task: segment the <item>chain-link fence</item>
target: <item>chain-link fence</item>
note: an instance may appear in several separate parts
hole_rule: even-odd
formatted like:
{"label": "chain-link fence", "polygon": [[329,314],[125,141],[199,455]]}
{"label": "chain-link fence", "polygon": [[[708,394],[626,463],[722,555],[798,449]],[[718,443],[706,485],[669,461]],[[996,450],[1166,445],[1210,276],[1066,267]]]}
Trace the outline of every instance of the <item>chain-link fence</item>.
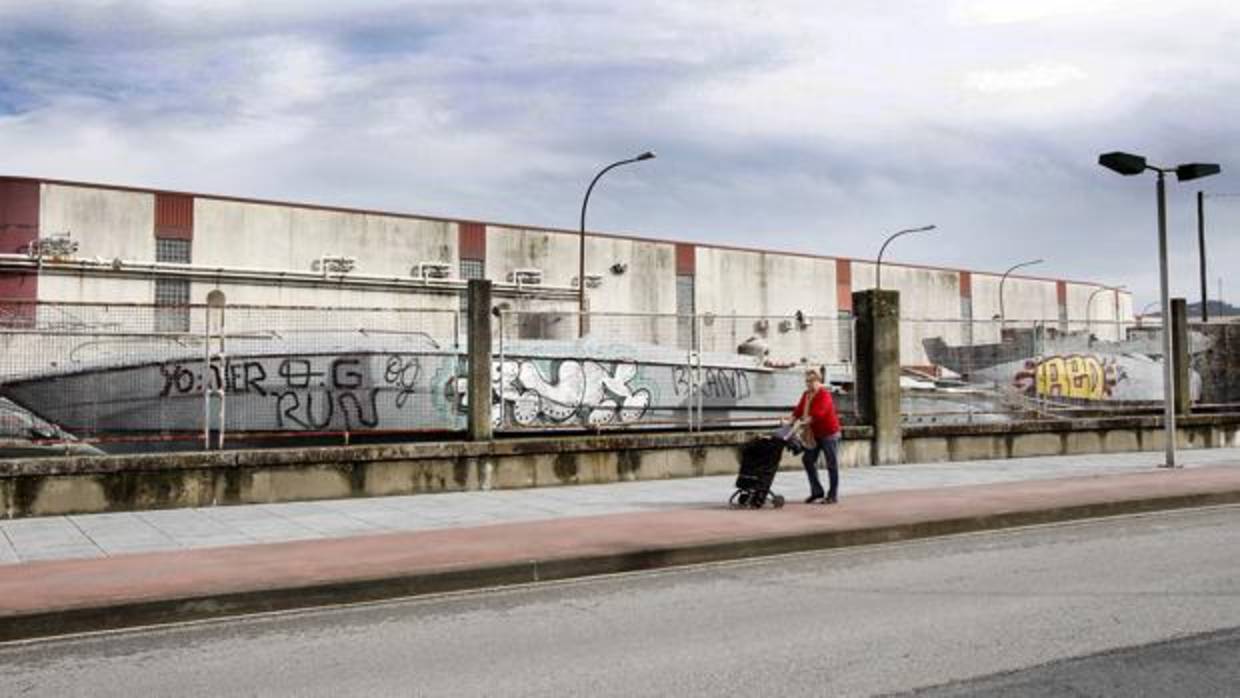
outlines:
{"label": "chain-link fence", "polygon": [[[454,433],[466,428],[466,355],[464,319],[456,309],[430,309],[5,302],[0,313],[0,443],[90,443],[113,451],[346,442],[423,432]],[[668,315],[502,310],[493,320],[493,414],[500,431],[726,427],[767,424],[788,412],[803,390],[805,368],[820,368],[835,391],[839,413],[848,422],[856,416],[852,392],[854,343],[852,318]]]}
{"label": "chain-link fence", "polygon": [[423,309],[233,306],[224,307],[65,303],[5,303],[0,317],[0,391],[10,415],[26,413],[56,429],[36,429],[26,437],[62,439],[66,434],[91,442],[181,442],[208,439],[212,445],[278,436],[318,437],[463,429],[463,420],[446,388],[458,370],[459,316],[455,310]]}
{"label": "chain-link fence", "polygon": [[755,317],[597,313],[507,311],[500,314],[494,343],[495,365],[493,400],[496,427],[502,430],[595,429],[645,427],[701,428],[765,424],[787,413],[804,389],[804,369],[820,367],[837,390],[838,410],[848,419],[855,413],[852,395],[853,324],[851,318]]}
{"label": "chain-link fence", "polygon": [[[1163,401],[1162,327],[1125,321],[1057,319],[1045,321],[901,320],[901,362],[904,369],[902,398],[905,420],[910,423],[1007,421],[1012,419],[1089,417],[1107,414],[1141,412],[1155,409]],[[1200,375],[1192,375],[1194,396],[1200,394]]]}

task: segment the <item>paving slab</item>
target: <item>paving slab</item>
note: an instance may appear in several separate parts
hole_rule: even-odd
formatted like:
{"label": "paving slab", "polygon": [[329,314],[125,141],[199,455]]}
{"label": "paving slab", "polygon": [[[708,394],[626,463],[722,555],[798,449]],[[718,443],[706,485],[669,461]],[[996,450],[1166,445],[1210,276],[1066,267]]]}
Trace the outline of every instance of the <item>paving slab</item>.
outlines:
{"label": "paving slab", "polygon": [[[0,535],[10,542],[7,549],[0,544],[0,566],[28,560],[126,554],[139,550],[174,550],[190,547],[331,538],[397,531],[412,531],[661,510],[685,507],[712,507],[726,500],[732,489],[733,475],[699,478],[526,489],[297,502],[0,521]],[[1021,481],[1153,470],[1162,459],[1161,453],[1129,453],[852,468],[842,470],[842,496],[936,487]],[[1179,455],[1189,467],[1240,462],[1240,449],[1186,450]],[[797,502],[809,495],[806,479],[800,471],[783,471],[776,478],[775,489]]]}
{"label": "paving slab", "polygon": [[792,504],[782,509],[738,510],[720,504],[418,531],[122,555],[96,559],[65,559],[0,566],[0,641],[232,614],[386,598],[722,560],[1181,507],[1240,503],[1240,465],[1215,466],[898,490],[856,495],[832,506]]}

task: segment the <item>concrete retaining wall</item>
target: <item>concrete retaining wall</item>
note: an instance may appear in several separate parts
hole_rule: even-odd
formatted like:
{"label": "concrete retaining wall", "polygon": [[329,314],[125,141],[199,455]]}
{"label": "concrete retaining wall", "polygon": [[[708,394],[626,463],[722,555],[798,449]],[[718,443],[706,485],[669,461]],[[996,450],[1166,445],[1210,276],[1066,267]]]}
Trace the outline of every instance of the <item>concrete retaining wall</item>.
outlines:
{"label": "concrete retaining wall", "polygon": [[[998,459],[1043,456],[1162,451],[1165,443],[1164,432],[1157,417],[1087,419],[1068,422],[1027,423],[1018,425],[985,425],[970,427],[905,427],[903,443],[904,463],[923,463]],[[1182,418],[1176,435],[1179,448],[1240,448],[1240,417],[1227,415],[1202,417]]]}
{"label": "concrete retaining wall", "polygon": [[[739,446],[752,437],[753,432],[716,432],[697,434],[656,434],[517,439],[478,443],[458,442],[376,446],[19,460],[0,461],[0,500],[5,518],[78,513],[224,505],[490,489],[504,489],[733,474],[739,466]],[[869,465],[869,428],[848,428],[842,452],[843,466]],[[789,455],[783,467],[800,467],[798,461]]]}
{"label": "concrete retaining wall", "polygon": [[[739,446],[753,436],[753,432],[711,432],[696,434],[635,434],[580,437],[513,439],[479,443],[454,442],[396,445],[50,459],[16,459],[0,462],[0,504],[5,518],[66,514],[477,490],[535,487],[733,474],[739,466]],[[937,462],[1047,455],[1159,451],[1163,448],[1162,434],[1155,418],[1121,418],[1059,423],[910,428],[905,431],[904,462]],[[1181,445],[1186,448],[1240,447],[1240,415],[1189,417],[1182,422]],[[841,454],[844,468],[871,464],[871,429],[847,428]],[[787,469],[800,469],[798,458],[788,455],[782,465]]]}

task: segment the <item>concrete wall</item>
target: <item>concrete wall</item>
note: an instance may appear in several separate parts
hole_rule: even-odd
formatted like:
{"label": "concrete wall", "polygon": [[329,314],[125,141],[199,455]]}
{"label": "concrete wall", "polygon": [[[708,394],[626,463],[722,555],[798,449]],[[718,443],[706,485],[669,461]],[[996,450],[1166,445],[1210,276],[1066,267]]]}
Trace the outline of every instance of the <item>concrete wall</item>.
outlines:
{"label": "concrete wall", "polygon": [[[720,317],[701,328],[704,349],[711,351],[731,351],[751,337],[758,337],[769,344],[772,359],[794,361],[804,358],[817,362],[837,362],[850,359],[847,353],[851,344],[845,326],[839,323],[836,293],[836,264],[834,259],[706,247],[697,247],[694,306],[699,314],[709,313]],[[813,320],[809,326],[802,327],[791,321],[797,310]]]}
{"label": "concrete wall", "polygon": [[[427,260],[459,265],[461,223],[388,214],[337,210],[194,196],[192,262],[197,264],[307,272],[323,254],[355,256],[357,273],[409,279],[412,266]],[[745,317],[701,327],[707,349],[730,351],[755,335],[768,342],[774,359],[832,362],[848,360],[851,349],[846,328],[830,319],[839,317],[836,259],[698,246],[694,266],[694,305],[698,313]],[[906,364],[926,364],[921,339],[940,335],[950,343],[998,341],[998,274],[974,273],[970,298],[962,298],[960,271],[884,265],[883,287],[901,291],[904,317],[923,322],[902,327],[902,361]],[[147,192],[44,182],[39,218],[43,235],[71,230],[85,258],[154,260],[154,195]],[[596,312],[670,314],[676,313],[677,245],[668,242],[592,236],[587,239],[587,274],[601,276],[601,286],[586,291]],[[507,282],[513,269],[540,268],[547,286],[572,289],[578,274],[578,236],[572,232],[487,224],[484,228],[487,278]],[[320,288],[195,281],[190,300],[201,303],[211,289],[221,288],[233,304],[458,308],[455,294],[351,288],[331,281]],[[38,290],[41,300],[151,303],[155,291],[152,280],[45,272]],[[1060,313],[1055,281],[1012,277],[1005,286],[1009,321],[1058,320]],[[595,323],[590,330],[607,340],[682,340],[686,330],[617,320]],[[502,299],[510,308],[532,310],[572,310],[576,304],[569,299],[546,300],[527,297]],[[1075,320],[1085,318],[1085,300],[1096,285],[1068,284],[1067,315]],[[851,262],[851,291],[874,286],[874,263]],[[1100,320],[1115,318],[1114,295],[1108,292],[1096,297],[1093,314]],[[797,310],[818,321],[806,327],[787,323]],[[1121,293],[1120,317],[1131,316],[1131,298]],[[610,270],[616,263],[627,266],[621,275]],[[960,322],[971,314],[971,327]]]}
{"label": "concrete wall", "polygon": [[[735,474],[739,465],[739,447],[754,436],[745,432],[707,432],[694,434],[646,434],[447,443],[130,456],[21,459],[0,460],[0,517],[13,518],[62,514],[427,493],[468,490],[520,488]],[[1164,438],[1155,418],[1124,418],[962,427],[914,427],[905,430],[902,452],[905,462],[958,461],[1052,455],[1162,451]],[[1181,422],[1180,445],[1185,448],[1240,448],[1240,424],[1234,416],[1188,417]],[[846,428],[840,463],[845,467],[870,465],[871,431],[865,428]],[[800,478],[798,459],[789,455],[781,464],[787,477]],[[724,487],[718,496],[722,505],[732,490]]]}
{"label": "concrete wall", "polygon": [[1069,284],[1067,288],[1067,302],[1070,331],[1088,330],[1101,340],[1120,340],[1124,338],[1124,332],[1117,320],[1131,318],[1131,314],[1123,315],[1123,304],[1126,294],[1098,286],[1079,284]]}
{"label": "concrete wall", "polygon": [[286,270],[309,271],[322,255],[345,255],[357,258],[357,271],[369,274],[409,278],[411,269],[420,262],[444,262],[455,266],[458,261],[456,224],[439,221],[197,198],[195,204],[193,259],[196,264],[244,266]]}
{"label": "concrete wall", "polygon": [[154,194],[45,183],[42,187],[40,210],[40,235],[47,236],[68,232],[79,245],[78,256],[88,258],[92,257],[155,260],[154,221]]}
{"label": "concrete wall", "polygon": [[[900,328],[900,355],[902,365],[925,365],[929,363],[922,346],[922,340],[931,337],[942,337],[950,344],[966,343],[966,327],[963,320],[960,292],[960,275],[958,271],[922,268],[891,266],[884,262],[881,281],[882,289],[899,291],[902,322]],[[852,289],[857,291],[875,287],[875,263],[853,261],[852,266]]]}

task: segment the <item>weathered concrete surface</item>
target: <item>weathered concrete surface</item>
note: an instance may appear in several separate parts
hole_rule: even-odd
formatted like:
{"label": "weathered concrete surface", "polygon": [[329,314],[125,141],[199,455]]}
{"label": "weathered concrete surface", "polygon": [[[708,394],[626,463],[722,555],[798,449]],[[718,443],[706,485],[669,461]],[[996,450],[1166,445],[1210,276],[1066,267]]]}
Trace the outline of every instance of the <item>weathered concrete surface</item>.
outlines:
{"label": "weathered concrete surface", "polygon": [[[449,442],[394,445],[90,457],[13,459],[0,462],[0,502],[4,518],[80,513],[281,502],[337,498],[552,486],[733,474],[739,467],[739,447],[760,432],[703,432],[512,439],[484,442]],[[943,462],[1053,455],[1162,450],[1163,436],[1156,417],[990,425],[910,427],[904,431],[901,453],[904,462]],[[1240,415],[1196,415],[1180,420],[1179,442],[1182,448],[1240,447]],[[871,429],[848,426],[840,449],[842,467],[871,466]],[[800,469],[799,458],[786,453],[782,468]]]}
{"label": "weathered concrete surface", "polygon": [[[496,441],[424,443],[420,444],[91,457],[12,459],[0,462],[0,503],[5,518],[60,514],[262,503],[351,497],[584,484],[736,473],[739,465],[739,447],[755,436],[755,432],[706,432],[693,434],[659,433],[574,437],[510,439]],[[869,465],[869,428],[848,427],[841,450],[841,464],[846,467]],[[799,469],[799,460],[788,453],[782,466]]]}
{"label": "weathered concrete surface", "polygon": [[1192,395],[1190,378],[1189,337],[1187,319],[1187,304],[1184,298],[1173,298],[1171,305],[1173,396],[1174,409],[1177,415],[1188,415],[1191,410]]}
{"label": "weathered concrete surface", "polygon": [[900,295],[894,291],[871,290],[853,293],[853,301],[856,324],[855,393],[862,422],[874,429],[873,451],[873,463],[882,465],[901,462],[902,425],[900,379]]}
{"label": "weathered concrete surface", "polygon": [[1240,467],[1223,466],[1130,474],[905,491],[856,496],[835,507],[793,504],[777,513],[698,508],[335,539],[125,555],[101,559],[25,563],[0,568],[0,641],[227,615],[436,593],[875,543],[1113,515],[1240,502]]}
{"label": "weathered concrete surface", "polygon": [[1201,397],[1202,403],[1215,404],[1231,404],[1240,403],[1240,323],[1211,323],[1209,324],[1193,324],[1190,328],[1192,332],[1202,333],[1210,339],[1209,349],[1193,356],[1193,367],[1202,377],[1203,388]]}
{"label": "weathered concrete surface", "polygon": [[486,441],[491,439],[493,434],[492,403],[492,333],[491,313],[492,303],[492,284],[489,280],[475,279],[468,282],[468,324],[469,342],[467,391],[468,397],[468,428],[469,438],[474,441]]}

